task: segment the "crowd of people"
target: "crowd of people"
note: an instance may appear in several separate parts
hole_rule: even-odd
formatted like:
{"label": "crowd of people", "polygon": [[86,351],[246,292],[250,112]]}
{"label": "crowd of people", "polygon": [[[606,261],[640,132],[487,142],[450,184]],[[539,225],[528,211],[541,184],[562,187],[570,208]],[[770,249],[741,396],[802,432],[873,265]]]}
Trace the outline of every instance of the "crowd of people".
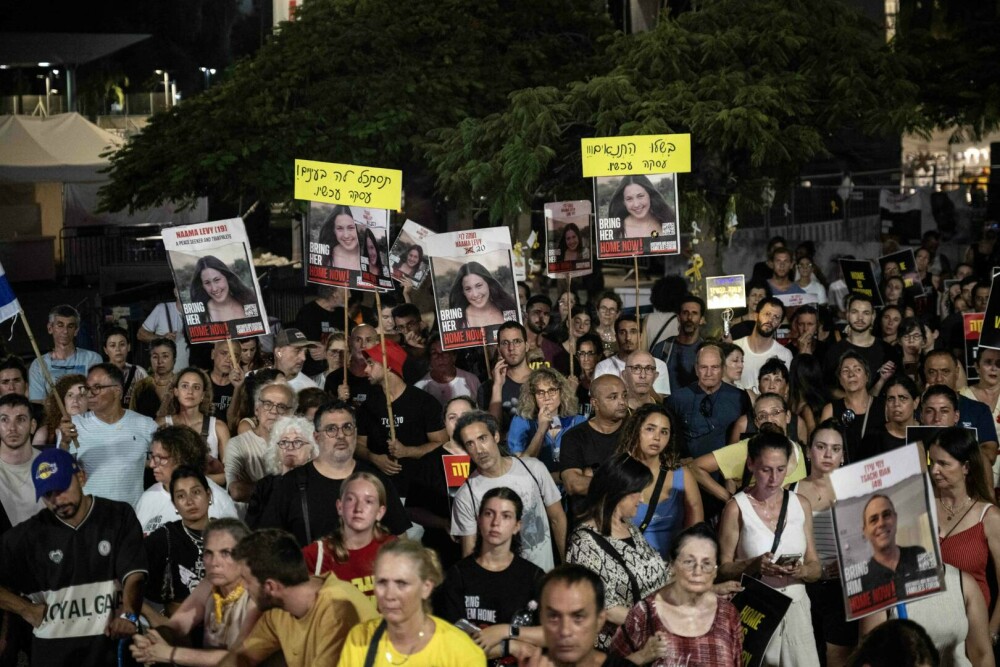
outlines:
{"label": "crowd of people", "polygon": [[[551,295],[538,285],[519,284],[520,320],[500,324],[495,347],[447,351],[414,286],[381,299],[382,313],[329,287],[270,338],[189,345],[178,303],[157,304],[134,336],[119,326],[102,331],[103,354],[76,347],[80,316],[70,305],[53,308],[47,325],[51,350],[28,366],[14,356],[0,363],[0,666],[28,657],[33,665],[255,665],[278,659],[289,665],[631,665],[736,667],[745,663],[740,612],[732,601],[746,575],[761,581],[792,600],[761,663],[794,667],[899,664],[993,665],[1000,618],[994,581],[1000,577],[1000,514],[997,510],[1000,352],[983,349],[968,370],[960,321],[965,308],[985,309],[990,277],[968,263],[949,266],[932,231],[918,250],[919,294],[884,277],[885,307],[822,276],[809,243],[793,248],[777,237],[747,283],[747,305],[724,333],[707,331],[706,304],[679,275],[659,279],[652,289],[653,314],[637,319],[614,292]],[[925,448],[947,591],[848,622],[840,578],[831,475],[836,469],[907,445],[907,426],[942,426]],[[865,504],[863,533],[873,555],[869,575],[893,578],[919,552],[895,544],[896,508],[886,495]],[[878,654],[901,655],[904,646],[925,662],[878,662]],[[145,345],[149,367],[129,363],[132,348]],[[786,306],[787,294],[809,294],[806,305]]]}

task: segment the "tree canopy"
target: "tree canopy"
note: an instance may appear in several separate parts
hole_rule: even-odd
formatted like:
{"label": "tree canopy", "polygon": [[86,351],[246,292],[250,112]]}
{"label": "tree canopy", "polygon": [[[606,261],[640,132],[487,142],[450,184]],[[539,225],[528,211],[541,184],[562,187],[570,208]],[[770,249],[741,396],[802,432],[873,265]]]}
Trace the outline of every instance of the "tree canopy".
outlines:
{"label": "tree canopy", "polygon": [[591,0],[412,0],[402,3],[389,0],[313,0],[303,5],[296,21],[285,23],[253,59],[242,60],[220,84],[165,113],[154,116],[145,130],[111,158],[111,183],[102,190],[102,207],[111,210],[130,209],[210,195],[235,203],[244,195],[269,203],[289,202],[292,196],[293,160],[301,158],[404,169],[406,175],[426,173],[425,148],[428,131],[505,108],[508,93],[544,83],[564,84],[602,70],[602,47],[612,25]]}

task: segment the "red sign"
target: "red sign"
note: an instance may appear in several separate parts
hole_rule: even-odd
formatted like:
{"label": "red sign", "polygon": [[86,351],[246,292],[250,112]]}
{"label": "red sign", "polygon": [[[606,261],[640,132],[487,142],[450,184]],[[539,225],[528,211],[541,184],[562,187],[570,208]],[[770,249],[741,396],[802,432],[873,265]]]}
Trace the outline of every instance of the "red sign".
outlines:
{"label": "red sign", "polygon": [[468,478],[470,470],[470,457],[467,455],[455,455],[447,454],[442,456],[442,460],[447,488],[450,496],[454,496],[457,491],[465,482]]}

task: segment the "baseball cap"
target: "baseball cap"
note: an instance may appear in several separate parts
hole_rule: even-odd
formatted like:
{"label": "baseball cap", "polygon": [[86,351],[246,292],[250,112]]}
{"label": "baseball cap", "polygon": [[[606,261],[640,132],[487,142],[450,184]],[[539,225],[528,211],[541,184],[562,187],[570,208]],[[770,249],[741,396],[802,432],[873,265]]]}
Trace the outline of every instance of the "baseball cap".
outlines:
{"label": "baseball cap", "polygon": [[383,360],[381,344],[377,343],[364,351],[365,356],[369,357],[374,361],[381,364],[402,378],[403,376],[403,366],[407,357],[406,352],[396,343],[390,340],[385,340],[385,348],[387,361]]}
{"label": "baseball cap", "polygon": [[71,484],[73,476],[80,468],[72,455],[59,447],[44,449],[32,463],[32,477],[36,493],[36,501],[49,492],[61,492],[66,490]]}
{"label": "baseball cap", "polygon": [[294,328],[289,328],[281,330],[275,334],[274,341],[274,347],[294,346],[299,347],[312,346],[321,345],[317,342],[311,341],[298,329]]}

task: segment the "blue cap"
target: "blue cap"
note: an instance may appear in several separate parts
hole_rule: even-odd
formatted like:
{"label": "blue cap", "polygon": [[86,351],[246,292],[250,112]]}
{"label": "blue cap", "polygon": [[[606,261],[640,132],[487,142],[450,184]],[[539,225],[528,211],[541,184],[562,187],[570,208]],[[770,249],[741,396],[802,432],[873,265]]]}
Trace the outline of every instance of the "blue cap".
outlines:
{"label": "blue cap", "polygon": [[51,492],[63,492],[71,486],[73,476],[80,469],[73,456],[66,451],[57,447],[53,447],[42,451],[32,464],[32,477],[36,493],[36,500]]}

